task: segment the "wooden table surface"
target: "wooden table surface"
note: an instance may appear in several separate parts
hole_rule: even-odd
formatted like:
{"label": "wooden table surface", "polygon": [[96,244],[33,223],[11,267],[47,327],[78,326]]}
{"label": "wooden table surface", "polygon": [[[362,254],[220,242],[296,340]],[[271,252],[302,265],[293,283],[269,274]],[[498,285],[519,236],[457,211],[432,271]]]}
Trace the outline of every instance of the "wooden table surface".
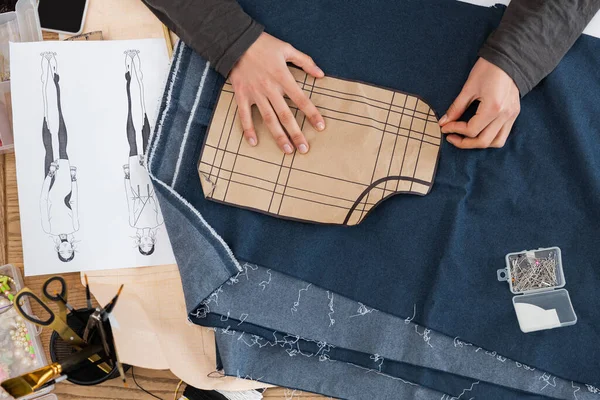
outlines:
{"label": "wooden table surface", "polygon": [[[11,264],[19,268],[23,275],[23,259],[19,210],[14,152],[0,155],[0,265]],[[153,399],[134,385],[130,370],[127,374],[128,388],[124,388],[118,379],[106,382],[100,385],[89,387],[75,385],[65,381],[57,384],[54,392],[60,400],[80,400],[91,399],[98,400],[121,399]],[[138,383],[145,389],[162,399],[173,399],[179,379],[167,370],[152,370],[135,367],[134,372]],[[61,274],[67,282],[69,293],[69,302],[76,308],[85,307],[85,293],[84,286],[80,283],[80,273]],[[264,393],[264,399],[274,400],[295,399],[312,400],[323,399],[323,397],[284,388],[271,388]],[[41,288],[48,276],[25,277],[25,285],[37,293],[41,293]],[[45,349],[47,359],[50,360],[48,349],[51,330],[44,329],[41,335],[42,343]],[[56,35],[44,34],[44,38],[49,40],[56,39]],[[33,306],[33,312],[41,314],[41,309]]]}

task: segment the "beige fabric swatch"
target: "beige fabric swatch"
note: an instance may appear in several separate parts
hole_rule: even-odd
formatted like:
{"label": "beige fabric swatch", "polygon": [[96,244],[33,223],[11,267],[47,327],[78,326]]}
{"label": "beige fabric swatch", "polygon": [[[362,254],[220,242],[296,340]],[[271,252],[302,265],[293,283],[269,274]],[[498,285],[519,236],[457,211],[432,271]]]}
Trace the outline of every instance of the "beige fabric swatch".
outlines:
{"label": "beige fabric swatch", "polygon": [[277,146],[255,107],[253,117],[259,145],[253,148],[245,142],[231,83],[227,82],[222,90],[207,134],[198,166],[203,192],[208,199],[273,215],[278,217],[318,223],[353,225],[359,224],[378,203],[397,193],[425,195],[431,190],[440,149],[441,133],[436,116],[430,106],[416,96],[357,82],[328,77],[316,79],[296,68],[289,68],[298,84],[322,114],[326,123],[326,131],[317,132],[288,98],[288,103],[309,143],[310,151],[302,156],[299,152],[285,156]]}
{"label": "beige fabric swatch", "polygon": [[229,377],[223,377],[215,371],[216,359],[214,331],[188,322],[179,272],[176,265],[101,271],[95,271],[88,273],[91,290],[100,304],[106,304],[116,293],[120,285],[124,284],[123,291],[112,314],[111,323],[121,362],[146,368],[159,369],[169,369],[178,377],[194,387],[207,389],[236,390],[246,390],[271,386],[252,381]]}

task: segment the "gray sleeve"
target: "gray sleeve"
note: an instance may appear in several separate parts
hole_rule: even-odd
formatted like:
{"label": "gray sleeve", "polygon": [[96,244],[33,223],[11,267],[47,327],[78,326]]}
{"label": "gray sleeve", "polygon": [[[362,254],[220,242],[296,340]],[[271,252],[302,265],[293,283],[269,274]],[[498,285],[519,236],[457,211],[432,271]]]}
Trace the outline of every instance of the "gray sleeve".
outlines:
{"label": "gray sleeve", "polygon": [[142,0],[150,9],[168,28],[174,32],[188,45],[210,62],[213,67],[226,78],[233,66],[245,51],[250,47],[263,31],[263,27],[246,14],[236,0]]}
{"label": "gray sleeve", "polygon": [[480,56],[501,68],[514,80],[522,97],[526,94],[553,70],[571,47],[600,7],[600,0],[512,0],[508,7],[498,27],[489,37],[479,52]]}

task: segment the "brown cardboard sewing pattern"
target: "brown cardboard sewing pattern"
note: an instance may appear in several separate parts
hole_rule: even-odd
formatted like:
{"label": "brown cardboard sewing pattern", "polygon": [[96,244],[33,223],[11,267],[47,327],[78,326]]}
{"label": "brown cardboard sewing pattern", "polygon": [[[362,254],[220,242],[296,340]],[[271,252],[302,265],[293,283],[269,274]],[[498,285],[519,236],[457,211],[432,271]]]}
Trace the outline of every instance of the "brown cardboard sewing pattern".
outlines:
{"label": "brown cardboard sewing pattern", "polygon": [[441,142],[441,133],[436,116],[430,106],[416,96],[366,84],[329,77],[316,79],[295,68],[290,68],[298,84],[322,114],[326,123],[326,131],[317,132],[288,98],[288,103],[309,143],[310,150],[305,156],[298,153],[285,155],[280,151],[254,106],[253,117],[259,145],[251,148],[244,139],[231,84],[227,81],[221,92],[203,147],[198,166],[201,183],[205,197],[211,200],[269,214],[277,217],[316,223],[354,225],[359,224],[378,203],[397,193],[425,195],[430,191],[434,179]]}

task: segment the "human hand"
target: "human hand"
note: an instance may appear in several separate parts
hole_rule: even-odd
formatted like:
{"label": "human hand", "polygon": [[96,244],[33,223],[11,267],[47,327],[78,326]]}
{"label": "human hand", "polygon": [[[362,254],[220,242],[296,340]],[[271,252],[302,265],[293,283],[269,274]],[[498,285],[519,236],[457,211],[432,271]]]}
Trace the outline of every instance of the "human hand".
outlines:
{"label": "human hand", "polygon": [[[510,76],[501,69],[483,58],[479,58],[472,70],[461,92],[449,108],[446,114],[440,120],[440,125],[443,133],[448,133],[447,140],[456,147],[464,149],[485,148],[491,147],[498,148],[503,147],[510,133],[512,127],[520,111],[520,96],[518,88]],[[468,122],[456,121],[475,99],[480,101],[476,114]]]}
{"label": "human hand", "polygon": [[285,100],[284,95],[288,96],[306,116],[317,131],[323,131],[325,127],[323,118],[315,107],[298,85],[287,67],[286,62],[291,62],[315,78],[320,78],[324,76],[323,71],[317,67],[313,60],[290,45],[266,33],[262,33],[244,54],[233,68],[229,76],[233,87],[245,138],[251,146],[256,146],[258,142],[252,119],[251,108],[253,104],[257,106],[265,123],[282,151],[288,154],[293,153],[294,146],[303,154],[309,150],[308,144],[293,114]]}
{"label": "human hand", "polygon": [[129,164],[125,164],[124,166],[123,164],[123,170],[125,175],[125,179],[129,179],[130,177],[130,171]]}
{"label": "human hand", "polygon": [[75,166],[71,166],[70,169],[70,173],[72,181],[74,181],[76,180],[77,168]]}

